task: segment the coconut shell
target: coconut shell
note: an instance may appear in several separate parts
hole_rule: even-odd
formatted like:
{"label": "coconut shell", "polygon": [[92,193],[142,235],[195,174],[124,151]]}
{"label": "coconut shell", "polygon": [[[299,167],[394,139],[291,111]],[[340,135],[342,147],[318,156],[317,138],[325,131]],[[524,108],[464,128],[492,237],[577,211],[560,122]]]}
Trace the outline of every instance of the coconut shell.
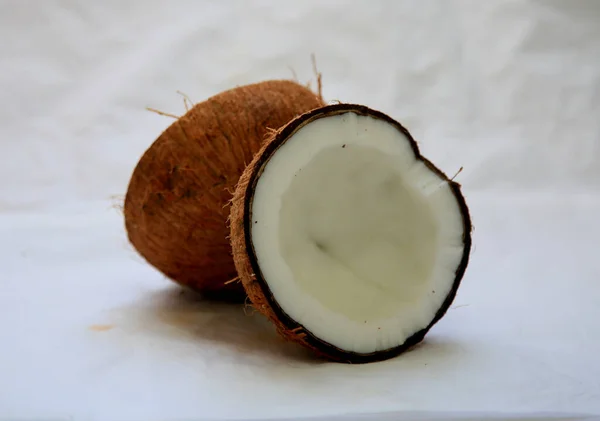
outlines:
{"label": "coconut shell", "polygon": [[242,86],[223,92],[196,105],[164,131],[142,156],[132,174],[124,202],[125,225],[129,241],[145,260],[173,281],[209,296],[228,299],[244,299],[245,293],[240,282],[227,282],[238,278],[232,258],[227,223],[232,192],[247,163],[251,161],[271,131],[279,128],[300,114],[323,105],[322,98],[307,88],[293,81],[277,80]]}
{"label": "coconut shell", "polygon": [[[329,360],[348,363],[365,363],[385,360],[397,356],[422,341],[429,330],[444,316],[454,299],[468,264],[471,247],[471,236],[472,226],[469,211],[461,191],[461,186],[447,176],[424,157],[420,153],[417,143],[405,127],[385,114],[361,105],[339,103],[313,110],[298,117],[271,135],[242,174],[237,185],[231,207],[230,226],[232,250],[237,271],[253,307],[269,319],[275,326],[279,334],[286,340],[295,342],[310,349],[317,355]],[[448,183],[461,209],[463,220],[463,241],[464,249],[461,261],[455,273],[455,277],[450,291],[441,307],[430,324],[407,339],[403,344],[387,350],[366,354],[347,351],[338,348],[317,337],[288,315],[278,304],[262,274],[255,255],[251,235],[252,220],[251,211],[254,189],[265,166],[281,145],[302,127],[316,119],[351,112],[385,120],[404,134],[411,145],[417,159],[421,160],[427,167]]]}

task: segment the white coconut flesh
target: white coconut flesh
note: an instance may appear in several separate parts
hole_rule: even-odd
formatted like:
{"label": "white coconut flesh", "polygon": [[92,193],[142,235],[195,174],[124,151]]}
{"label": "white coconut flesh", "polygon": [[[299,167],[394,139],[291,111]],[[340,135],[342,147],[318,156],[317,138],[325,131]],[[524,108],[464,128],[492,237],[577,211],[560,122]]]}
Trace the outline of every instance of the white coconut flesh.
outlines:
{"label": "white coconut flesh", "polygon": [[403,344],[408,338],[431,323],[452,288],[464,250],[461,209],[448,183],[416,158],[408,138],[395,127],[384,120],[349,112],[313,120],[297,131],[271,156],[256,184],[251,209],[251,240],[261,274],[278,304],[287,315],[320,339],[347,352],[370,353],[386,350]]}

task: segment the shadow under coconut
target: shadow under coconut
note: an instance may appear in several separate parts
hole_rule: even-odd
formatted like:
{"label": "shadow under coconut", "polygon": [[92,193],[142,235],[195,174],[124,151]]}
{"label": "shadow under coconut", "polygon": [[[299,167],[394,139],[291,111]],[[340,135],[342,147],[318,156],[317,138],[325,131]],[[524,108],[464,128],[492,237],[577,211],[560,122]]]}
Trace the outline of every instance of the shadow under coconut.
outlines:
{"label": "shadow under coconut", "polygon": [[258,313],[250,306],[230,301],[204,297],[190,290],[175,286],[153,292],[140,300],[139,305],[126,309],[126,318],[135,318],[136,330],[141,333],[161,336],[162,340],[196,342],[200,348],[208,342],[224,346],[235,353],[256,354],[260,356],[281,358],[296,362],[315,363],[323,362],[306,349],[296,344],[284,341],[277,333],[274,326],[264,317]]}
{"label": "shadow under coconut", "polygon": [[[317,356],[311,351],[298,344],[286,341],[278,335],[273,325],[264,317],[251,307],[237,302],[204,297],[191,290],[174,285],[148,294],[132,305],[119,310],[121,321],[133,328],[136,334],[159,336],[161,340],[191,343],[199,348],[211,343],[220,347],[226,347],[220,351],[237,355],[264,357],[271,359],[284,360],[286,364],[295,363],[314,366],[335,364],[344,372],[344,367],[357,366],[331,362]],[[418,369],[429,362],[444,358],[460,357],[464,352],[461,345],[445,337],[441,338],[432,332],[425,339],[395,358],[361,366],[371,368],[398,365],[404,369]]]}

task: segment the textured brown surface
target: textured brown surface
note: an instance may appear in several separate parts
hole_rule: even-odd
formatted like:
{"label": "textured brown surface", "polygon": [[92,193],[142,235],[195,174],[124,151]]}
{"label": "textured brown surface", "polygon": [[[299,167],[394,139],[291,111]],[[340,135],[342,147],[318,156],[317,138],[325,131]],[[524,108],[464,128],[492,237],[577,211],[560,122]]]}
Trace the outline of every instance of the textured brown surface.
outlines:
{"label": "textured brown surface", "polygon": [[240,87],[224,92],[196,105],[164,131],[143,155],[132,174],[124,204],[125,225],[130,242],[148,262],[174,281],[205,294],[222,298],[241,299],[246,295],[240,282],[224,283],[237,277],[231,254],[227,221],[231,196],[240,175],[263,143],[269,131],[281,127],[300,114],[323,105],[322,99],[309,89],[293,81],[265,81]]}
{"label": "textured brown surface", "polygon": [[[452,303],[468,264],[471,247],[471,235],[472,227],[469,212],[458,183],[451,180],[428,160],[421,156],[416,142],[402,125],[384,114],[360,105],[346,104],[337,104],[323,107],[304,114],[295,119],[272,135],[255,156],[240,178],[234,196],[231,209],[231,237],[234,260],[237,270],[253,306],[275,324],[278,332],[284,338],[298,343],[311,349],[320,356],[336,361],[350,363],[364,363],[384,360],[399,355],[423,340],[430,328],[442,318]],[[368,354],[347,351],[336,347],[317,337],[289,316],[279,305],[270,290],[268,283],[261,273],[252,244],[251,231],[251,211],[254,189],[266,164],[281,145],[302,127],[317,119],[347,112],[352,112],[381,119],[394,126],[407,137],[417,158],[421,160],[434,172],[443,179],[447,180],[462,212],[464,232],[463,236],[464,250],[461,262],[457,268],[452,288],[430,324],[410,337],[402,344],[396,347]]]}

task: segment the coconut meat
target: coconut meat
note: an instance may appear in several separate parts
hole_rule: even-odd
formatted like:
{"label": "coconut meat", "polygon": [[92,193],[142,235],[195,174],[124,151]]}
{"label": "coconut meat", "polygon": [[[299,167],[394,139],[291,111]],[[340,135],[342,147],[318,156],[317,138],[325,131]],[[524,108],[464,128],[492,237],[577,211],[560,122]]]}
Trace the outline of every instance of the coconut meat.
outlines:
{"label": "coconut meat", "polygon": [[346,351],[369,354],[403,344],[410,336],[429,325],[452,288],[463,253],[463,223],[459,206],[448,184],[416,157],[409,141],[398,129],[384,120],[348,112],[343,114],[320,118],[305,125],[296,132],[271,156],[257,182],[251,207],[251,240],[262,276],[278,304],[287,315],[323,341]]}

